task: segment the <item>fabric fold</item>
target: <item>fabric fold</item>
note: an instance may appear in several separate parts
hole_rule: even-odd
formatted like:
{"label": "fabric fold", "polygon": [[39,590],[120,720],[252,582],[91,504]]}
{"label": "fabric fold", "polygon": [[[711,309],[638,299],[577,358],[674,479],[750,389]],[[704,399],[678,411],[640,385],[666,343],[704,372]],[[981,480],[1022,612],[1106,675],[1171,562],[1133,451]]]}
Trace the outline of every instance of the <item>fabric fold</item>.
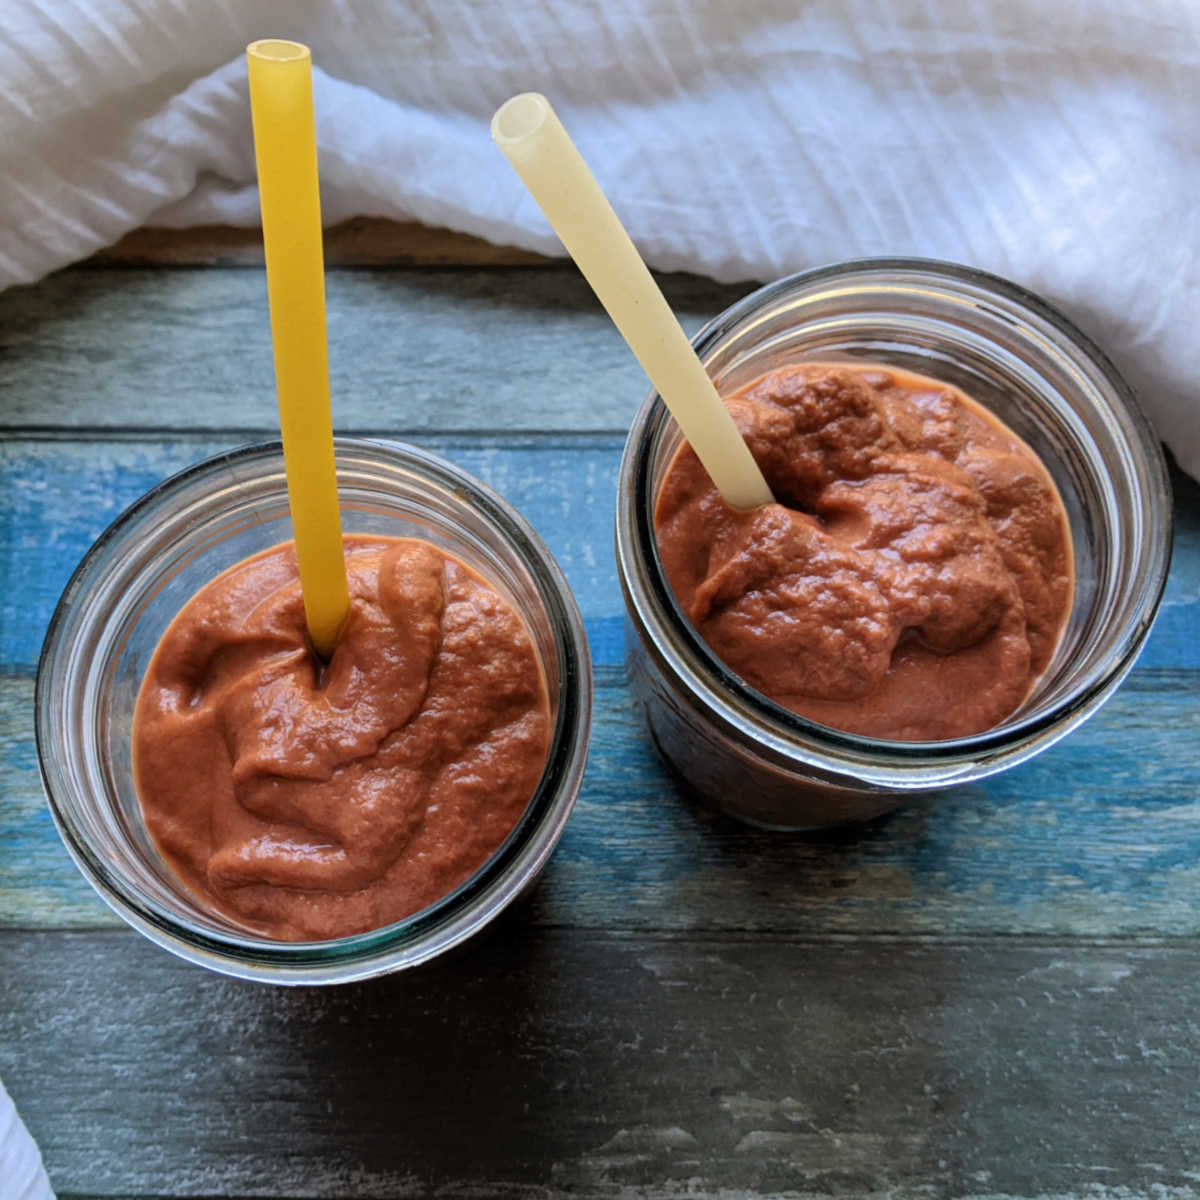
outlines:
{"label": "fabric fold", "polygon": [[1191,317],[1200,301],[1200,128],[1192,112],[1200,87],[1200,13],[1186,0],[1070,0],[1048,6],[1038,0],[902,0],[887,6],[856,0],[795,6],[614,0],[610,3],[460,0],[356,6],[346,0],[181,5],[160,0],[20,0],[0,37],[0,286],[26,282],[93,252],[142,224],[258,223],[243,53],[246,42],[263,35],[299,38],[312,46],[324,213],[329,224],[360,214],[422,221],[545,253],[562,253],[556,238],[487,137],[490,114],[509,94],[534,89],[548,93],[651,266],[750,284],[837,260],[878,255],[912,255],[950,260],[995,272],[1047,297],[1091,333],[1133,383],[1150,415],[1185,467],[1200,476],[1200,423],[1194,381],[1200,370]]}
{"label": "fabric fold", "polygon": [[55,1200],[42,1164],[40,1153],[16,1111],[11,1099],[0,1081],[0,1180],[5,1200]]}

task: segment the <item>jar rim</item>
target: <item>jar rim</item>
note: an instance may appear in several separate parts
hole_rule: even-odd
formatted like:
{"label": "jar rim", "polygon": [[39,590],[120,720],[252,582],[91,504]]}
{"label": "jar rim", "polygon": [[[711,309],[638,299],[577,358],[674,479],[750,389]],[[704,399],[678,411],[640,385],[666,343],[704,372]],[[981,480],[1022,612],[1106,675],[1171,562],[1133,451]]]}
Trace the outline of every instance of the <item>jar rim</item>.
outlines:
{"label": "jar rim", "polygon": [[[795,714],[745,682],[714,653],[682,611],[664,572],[654,533],[651,460],[664,430],[675,425],[660,396],[651,388],[633,422],[621,462],[617,523],[618,564],[631,616],[665,661],[671,657],[668,637],[684,647],[697,672],[672,672],[699,706],[730,730],[739,730],[739,718],[751,717],[757,738],[778,755],[802,754],[811,764],[835,771],[873,769],[872,782],[888,787],[928,788],[929,778],[909,779],[913,765],[944,771],[939,783],[957,781],[962,764],[974,764],[973,779],[1028,757],[1065,734],[1107,698],[1130,670],[1147,636],[1165,589],[1171,556],[1172,520],[1169,477],[1161,448],[1133,392],[1106,354],[1064,315],[1029,290],[993,274],[963,265],[929,258],[879,257],[832,263],[784,277],[756,289],[704,325],[690,340],[703,361],[748,318],[782,299],[825,283],[859,284],[868,291],[873,281],[908,279],[943,286],[945,294],[966,283],[990,300],[1007,303],[1007,327],[1025,333],[1017,318],[1030,315],[1052,327],[1079,358],[1090,362],[1107,386],[1129,443],[1138,450],[1148,494],[1165,497],[1154,536],[1141,544],[1149,581],[1135,601],[1120,649],[1104,670],[1094,670],[1052,705],[967,737],[928,741],[875,738],[843,731]],[[624,551],[632,551],[643,589],[639,594],[627,581]],[[632,546],[622,546],[626,525],[633,529]]]}
{"label": "jar rim", "polygon": [[494,489],[442,457],[401,441],[338,436],[334,440],[339,466],[353,455],[375,467],[395,467],[415,474],[472,508],[510,546],[533,580],[554,638],[559,684],[556,717],[545,766],[533,795],[505,840],[469,878],[429,906],[388,925],[341,938],[302,942],[275,941],[254,935],[203,930],[181,920],[124,877],[94,851],[56,792],[67,784],[55,761],[54,716],[65,695],[58,672],[65,668],[73,598],[83,589],[103,578],[106,560],[145,518],[189,486],[232,466],[282,464],[282,444],[278,440],[244,445],[191,464],[155,485],[120,513],[97,538],[73,572],[52,615],[39,658],[35,686],[35,733],[40,771],[51,814],[71,857],[105,902],[148,937],[181,956],[236,976],[290,983],[344,982],[415,964],[455,945],[496,913],[478,912],[479,921],[466,920],[491,897],[502,907],[513,897],[503,892],[511,870],[524,867],[534,876],[557,843],[576,801],[590,734],[592,696],[590,657],[582,616],[561,568],[527,520]]}

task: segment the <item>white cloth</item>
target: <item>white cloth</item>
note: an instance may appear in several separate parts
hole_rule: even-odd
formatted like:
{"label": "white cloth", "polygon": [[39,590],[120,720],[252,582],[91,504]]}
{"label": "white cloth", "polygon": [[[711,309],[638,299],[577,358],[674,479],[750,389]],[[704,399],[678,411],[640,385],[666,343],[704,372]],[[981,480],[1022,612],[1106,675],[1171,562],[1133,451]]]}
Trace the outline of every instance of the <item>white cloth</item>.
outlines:
{"label": "white cloth", "polygon": [[55,1200],[37,1148],[17,1113],[7,1092],[0,1082],[0,1197],[4,1200]]}
{"label": "white cloth", "polygon": [[256,223],[258,218],[243,52],[247,42],[265,35],[301,39],[311,46],[326,223],[360,214],[410,218],[553,254],[562,248],[488,137],[489,116],[507,96],[526,89],[548,93],[651,266],[702,272],[723,280],[763,280],[835,260],[875,254],[932,256],[971,264],[1013,279],[1062,307],[1114,356],[1185,467],[1200,475],[1200,340],[1194,328],[1200,300],[1200,6],[1189,0],[712,0],[379,0],[6,0],[0,30],[0,286],[32,279],[91,252],[141,224]]}

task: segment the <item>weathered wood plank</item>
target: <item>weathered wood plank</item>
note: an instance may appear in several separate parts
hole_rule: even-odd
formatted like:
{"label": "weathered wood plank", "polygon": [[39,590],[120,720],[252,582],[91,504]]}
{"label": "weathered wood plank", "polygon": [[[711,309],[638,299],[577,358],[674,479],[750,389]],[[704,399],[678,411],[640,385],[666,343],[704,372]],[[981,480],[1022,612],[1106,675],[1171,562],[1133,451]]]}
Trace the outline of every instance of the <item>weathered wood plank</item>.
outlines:
{"label": "weathered wood plank", "polygon": [[[77,563],[97,536],[127,505],[169,475],[198,460],[238,444],[243,440],[231,435],[223,438],[121,439],[83,443],[56,440],[10,439],[0,443],[0,493],[7,501],[0,511],[0,576],[19,585],[0,592],[0,672],[32,671],[54,606]],[[459,438],[420,438],[421,446],[443,454],[505,495],[541,533],[567,575],[589,628],[594,656],[606,663],[616,663],[622,656],[619,623],[623,611],[612,554],[612,527],[621,440],[612,436],[512,445],[499,438]]]}
{"label": "weathered wood plank", "polygon": [[[555,261],[515,247],[495,245],[475,236],[446,229],[380,218],[358,217],[325,229],[323,241],[326,266],[545,266]],[[201,226],[182,229],[145,227],[132,231],[112,246],[102,250],[79,266],[83,267],[112,266],[263,266],[262,229],[221,226]]]}
{"label": "weathered wood plank", "polygon": [[[53,608],[72,571],[97,535],[132,501],[171,474],[200,459],[238,444],[244,439],[230,434],[82,441],[20,437],[0,441],[0,494],[7,500],[0,510],[0,577],[13,583],[0,593],[0,672],[31,672]],[[418,443],[453,460],[505,495],[534,525],[562,565],[588,623],[594,659],[605,666],[621,660],[623,607],[613,560],[612,525],[622,438],[610,435],[545,440],[498,436],[471,437],[460,435],[420,436]],[[1200,667],[1200,485],[1176,472],[1176,555],[1166,601],[1141,662],[1145,667]]]}
{"label": "weathered wood plank", "polygon": [[[1025,931],[1049,933],[1194,932],[1200,927],[1200,822],[1196,691],[1200,681],[1200,488],[1180,478],[1178,548],[1168,601],[1138,670],[1105,712],[1041,759],[974,790],[922,803],[875,829],[811,840],[757,834],[694,812],[667,781],[649,750],[620,681],[621,604],[611,562],[611,513],[619,439],[584,439],[574,446],[456,438],[433,443],[522,506],[564,564],[583,607],[601,680],[591,764],[583,799],[534,909],[537,922],[605,927],[814,931]],[[124,504],[170,472],[231,442],[189,437],[168,441],[117,438],[92,444],[23,438],[0,445],[0,485],[11,504],[0,512],[0,574],[12,582],[0,599],[0,715],[5,776],[0,827],[0,924],[46,926],[105,925],[113,920],[77,877],[44,813],[32,744],[31,677],[40,640],[60,588],[89,542]]]}
{"label": "weathered wood plank", "polygon": [[795,1192],[833,1194],[1033,1195],[1124,1188],[1139,1192],[1193,1185],[1200,1137],[1200,1029],[1192,1002],[1200,955],[1197,946],[1053,946],[1008,941],[823,943],[734,938],[696,940],[528,929],[516,918],[445,965],[345,989],[291,992],[227,981],[176,961],[132,935],[0,935],[0,1072],[42,1149],[52,1181],[64,1193],[372,1198],[435,1193],[675,1196],[724,1190],[746,1197]]}
{"label": "weathered wood plank", "polygon": [[[648,388],[645,377],[574,266],[555,266],[533,271],[416,269],[381,271],[332,270],[327,277],[331,374],[335,426],[339,431],[536,430],[625,430]],[[268,430],[277,427],[265,279],[255,271],[216,268],[207,270],[74,269],[0,295],[0,426]],[[749,290],[676,274],[661,281],[684,326],[692,330]]]}
{"label": "weathered wood plank", "polygon": [[[924,800],[873,826],[816,837],[788,837],[751,830],[698,810],[670,781],[654,756],[619,678],[609,675],[599,687],[589,767],[579,805],[526,915],[533,926],[695,931],[758,931],[801,935],[899,933],[1032,933],[1049,935],[1200,934],[1200,807],[1196,794],[1199,671],[1179,676],[1143,669],[1097,718],[1036,761],[980,786]],[[32,741],[32,683],[0,678],[0,759],[6,776],[0,807],[0,928],[107,927],[118,923],[81,878],[62,847],[44,805]]]}

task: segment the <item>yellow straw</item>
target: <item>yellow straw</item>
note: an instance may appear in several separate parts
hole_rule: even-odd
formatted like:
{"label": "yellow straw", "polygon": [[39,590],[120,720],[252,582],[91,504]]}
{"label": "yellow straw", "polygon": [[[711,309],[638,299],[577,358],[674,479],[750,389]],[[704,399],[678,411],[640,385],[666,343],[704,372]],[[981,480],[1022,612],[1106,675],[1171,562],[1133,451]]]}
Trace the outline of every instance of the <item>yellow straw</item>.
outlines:
{"label": "yellow straw", "polygon": [[726,503],[744,510],[773,501],[771,491],[702,364],[619,220],[547,100],[536,92],[511,97],[494,115],[491,126],[492,137],[522,179],[660,394]]}
{"label": "yellow straw", "polygon": [[289,497],[307,625],[313,645],[323,660],[331,657],[349,608],[335,468],[329,386],[320,209],[309,48],[294,42],[264,39],[247,46],[247,64],[260,197],[279,411]]}

